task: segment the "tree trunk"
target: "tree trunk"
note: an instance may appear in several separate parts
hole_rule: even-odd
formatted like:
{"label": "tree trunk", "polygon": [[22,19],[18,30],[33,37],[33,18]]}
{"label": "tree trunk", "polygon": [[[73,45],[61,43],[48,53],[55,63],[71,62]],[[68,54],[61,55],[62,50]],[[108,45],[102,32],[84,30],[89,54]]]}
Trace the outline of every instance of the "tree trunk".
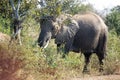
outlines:
{"label": "tree trunk", "polygon": [[18,1],[17,8],[15,8],[13,0],[10,0],[10,1],[13,11],[14,14],[13,19],[14,20],[13,23],[14,29],[13,27],[14,31],[13,30],[14,34],[12,36],[11,41],[13,39],[17,39],[18,40],[20,45],[22,45],[21,40],[21,35],[20,37],[21,31],[21,27],[22,29],[21,25],[19,13],[19,10],[21,1],[19,0]]}

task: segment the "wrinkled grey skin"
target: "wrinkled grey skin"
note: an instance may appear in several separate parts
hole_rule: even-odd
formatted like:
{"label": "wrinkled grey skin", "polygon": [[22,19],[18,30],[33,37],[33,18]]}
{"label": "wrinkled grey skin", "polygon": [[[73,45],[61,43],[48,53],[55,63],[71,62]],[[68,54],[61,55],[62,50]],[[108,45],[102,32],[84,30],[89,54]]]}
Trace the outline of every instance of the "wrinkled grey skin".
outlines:
{"label": "wrinkled grey skin", "polygon": [[60,45],[65,44],[65,51],[64,49],[65,52],[63,53],[67,54],[70,50],[71,46],[72,48],[72,42],[73,44],[74,37],[78,31],[79,30],[79,26],[77,22],[75,20],[71,20],[71,23],[66,26],[65,25],[60,27],[62,28],[57,32],[55,40],[55,44],[57,44],[57,48],[59,53],[59,49]]}
{"label": "wrinkled grey skin", "polygon": [[[88,71],[87,66],[88,66],[90,57],[92,53],[96,53],[96,54],[98,57],[100,65],[100,71],[104,70],[103,69],[103,62],[102,60],[104,59],[106,52],[107,35],[108,31],[107,27],[101,18],[97,15],[93,13],[88,13],[80,15],[78,14],[72,17],[72,19],[76,21],[73,21],[77,23],[72,23],[66,26],[62,26],[59,30],[56,35],[55,42],[56,43],[58,47],[62,44],[65,44],[64,50],[65,52],[63,53],[67,54],[70,52],[68,51],[79,52],[77,53],[82,52],[84,54],[85,58],[85,63],[84,67],[83,72],[87,72]],[[65,55],[62,56],[65,57]]]}

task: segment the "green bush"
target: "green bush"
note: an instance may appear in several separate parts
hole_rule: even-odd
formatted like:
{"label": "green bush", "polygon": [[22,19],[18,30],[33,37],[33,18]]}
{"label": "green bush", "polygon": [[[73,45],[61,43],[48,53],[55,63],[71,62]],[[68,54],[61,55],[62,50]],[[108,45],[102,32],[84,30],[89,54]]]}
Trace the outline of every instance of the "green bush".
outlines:
{"label": "green bush", "polygon": [[[0,43],[0,80],[7,80],[5,79],[10,80],[16,79],[19,80],[24,80],[24,77],[25,79],[28,75],[29,72],[31,75],[31,71],[32,69],[35,70],[37,66],[36,64],[38,63],[38,58],[33,54],[32,50],[26,48],[25,45],[20,46],[16,44],[11,44],[9,47],[8,44],[4,43]],[[18,75],[25,75],[23,76],[16,76]],[[21,70],[20,71],[20,72],[17,71]],[[22,73],[21,71],[22,69]]]}
{"label": "green bush", "polygon": [[[105,71],[106,71],[106,74],[114,74],[116,72],[117,68],[120,68],[120,64],[119,61],[120,61],[120,37],[119,36],[117,36],[117,33],[114,30],[111,30],[109,34],[109,37],[108,37],[108,49],[107,49],[107,57],[105,61],[106,65],[105,65]],[[119,66],[119,67],[118,67]]]}
{"label": "green bush", "polygon": [[2,17],[1,15],[0,17],[0,32],[1,32],[5,33],[10,34],[10,20]]}

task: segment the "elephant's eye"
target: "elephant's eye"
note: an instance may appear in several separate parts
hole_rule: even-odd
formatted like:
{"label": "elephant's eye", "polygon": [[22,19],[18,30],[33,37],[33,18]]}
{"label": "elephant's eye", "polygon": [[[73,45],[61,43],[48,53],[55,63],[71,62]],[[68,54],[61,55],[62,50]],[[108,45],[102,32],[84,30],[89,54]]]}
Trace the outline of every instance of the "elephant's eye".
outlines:
{"label": "elephant's eye", "polygon": [[55,28],[50,29],[53,31],[54,29]]}

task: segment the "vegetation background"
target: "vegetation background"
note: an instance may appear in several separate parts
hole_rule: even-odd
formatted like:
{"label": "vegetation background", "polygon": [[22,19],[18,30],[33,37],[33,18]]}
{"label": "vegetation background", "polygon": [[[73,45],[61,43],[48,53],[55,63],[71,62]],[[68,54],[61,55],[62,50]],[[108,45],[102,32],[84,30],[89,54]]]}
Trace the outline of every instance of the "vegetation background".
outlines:
{"label": "vegetation background", "polygon": [[[57,16],[64,13],[67,13],[72,15],[88,11],[94,12],[100,15],[104,20],[107,25],[109,30],[109,34],[107,46],[108,46],[107,51],[107,56],[104,62],[105,62],[104,69],[105,67],[103,74],[107,75],[120,73],[120,6],[117,6],[111,9],[109,13],[105,15],[96,11],[91,4],[86,4],[88,5],[82,4],[83,0],[80,1],[76,0],[46,0],[46,5],[41,6],[41,8],[36,7],[39,4],[43,4],[35,0],[21,0],[20,8],[19,12],[20,16],[20,19],[24,19],[22,25],[23,27],[21,35],[22,39],[22,46],[18,45],[16,41],[15,41],[8,46],[8,42],[2,42],[0,39],[0,80],[61,80],[76,77],[83,77],[82,70],[84,63],[84,58],[82,54],[79,54],[71,52],[67,57],[66,59],[62,59],[60,54],[56,54],[56,44],[55,46],[54,41],[53,39],[47,49],[43,50],[40,49],[37,45],[37,39],[40,31],[40,27],[39,22],[40,17],[47,15],[52,15]],[[1,32],[10,36],[13,34],[13,25],[12,23],[14,18],[13,16],[14,14],[9,0],[4,0],[0,1],[0,32]],[[93,54],[89,67],[91,71],[90,72],[91,75],[99,75],[98,68],[99,68],[98,63],[97,57]],[[16,6],[19,0],[13,0]]]}

